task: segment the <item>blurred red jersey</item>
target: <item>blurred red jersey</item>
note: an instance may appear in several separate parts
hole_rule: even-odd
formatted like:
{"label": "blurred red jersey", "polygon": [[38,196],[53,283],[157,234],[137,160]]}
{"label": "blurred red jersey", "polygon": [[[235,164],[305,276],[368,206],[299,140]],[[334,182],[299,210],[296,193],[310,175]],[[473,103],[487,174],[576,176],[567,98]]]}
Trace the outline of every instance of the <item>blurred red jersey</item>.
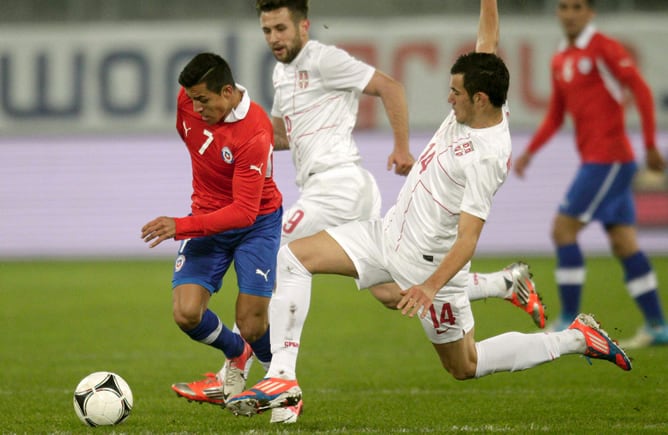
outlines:
{"label": "blurred red jersey", "polygon": [[599,163],[628,162],[634,160],[633,150],[625,131],[624,112],[624,89],[628,88],[632,93],[641,117],[645,144],[647,148],[654,148],[656,129],[653,99],[649,88],[639,73],[632,59],[624,47],[618,42],[598,32],[590,25],[580,35],[573,46],[566,46],[553,57],[551,66],[552,76],[552,93],[547,116],[529,144],[529,152],[534,153],[548,140],[563,123],[565,111],[571,115],[574,123],[578,151],[584,163]]}
{"label": "blurred red jersey", "polygon": [[244,93],[241,102],[225,119],[214,125],[207,124],[193,109],[193,104],[183,88],[178,93],[176,127],[190,154],[192,166],[192,216],[176,219],[176,240],[209,235],[232,229],[246,227],[254,223],[257,216],[272,213],[282,206],[282,196],[273,179],[273,130],[270,120],[262,108],[250,99],[245,89],[237,85]]}

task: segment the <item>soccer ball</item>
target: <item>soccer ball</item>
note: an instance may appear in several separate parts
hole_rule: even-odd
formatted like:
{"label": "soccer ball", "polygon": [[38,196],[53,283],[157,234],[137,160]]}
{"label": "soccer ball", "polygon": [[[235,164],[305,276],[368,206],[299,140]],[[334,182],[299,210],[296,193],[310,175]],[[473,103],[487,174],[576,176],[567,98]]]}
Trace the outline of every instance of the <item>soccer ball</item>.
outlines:
{"label": "soccer ball", "polygon": [[133,397],[131,389],[125,380],[117,374],[105,371],[92,373],[81,380],[75,389],[73,403],[76,414],[82,422],[89,426],[114,425],[123,422],[130,414],[133,404]]}

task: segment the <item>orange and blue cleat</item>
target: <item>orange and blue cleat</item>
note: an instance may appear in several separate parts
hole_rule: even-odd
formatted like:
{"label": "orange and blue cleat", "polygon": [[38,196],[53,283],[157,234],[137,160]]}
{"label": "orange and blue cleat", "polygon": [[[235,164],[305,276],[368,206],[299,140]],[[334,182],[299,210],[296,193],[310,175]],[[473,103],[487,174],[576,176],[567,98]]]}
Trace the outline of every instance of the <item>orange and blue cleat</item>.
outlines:
{"label": "orange and blue cleat", "polygon": [[269,409],[297,406],[302,397],[302,392],[296,380],[288,380],[277,378],[265,378],[259,382],[253,387],[237,395],[230,398],[227,402],[227,408],[236,415],[252,416],[263,412]]}
{"label": "orange and blue cleat", "polygon": [[630,360],[625,353],[622,348],[618,346],[616,342],[609,338],[608,334],[604,331],[592,315],[588,314],[579,314],[568,329],[572,329],[580,331],[584,336],[587,348],[584,353],[585,357],[589,358],[602,359],[607,360],[615,364],[623,370],[628,371],[632,368]]}

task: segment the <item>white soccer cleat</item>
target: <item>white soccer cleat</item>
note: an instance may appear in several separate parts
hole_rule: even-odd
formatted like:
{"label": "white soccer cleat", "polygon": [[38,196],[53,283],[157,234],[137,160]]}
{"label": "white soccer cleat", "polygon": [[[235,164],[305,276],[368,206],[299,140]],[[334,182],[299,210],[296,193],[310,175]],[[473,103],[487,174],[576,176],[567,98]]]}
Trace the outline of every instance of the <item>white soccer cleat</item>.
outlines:
{"label": "white soccer cleat", "polygon": [[241,355],[235,358],[227,359],[222,370],[223,374],[222,379],[223,377],[223,396],[225,400],[240,393],[245,390],[247,377],[252,363],[253,355],[253,351],[249,344],[244,341],[244,349]]}
{"label": "white soccer cleat", "polygon": [[303,400],[301,400],[294,406],[290,406],[282,408],[275,408],[271,410],[271,418],[270,423],[285,424],[289,424],[296,423],[298,418],[303,412]]}

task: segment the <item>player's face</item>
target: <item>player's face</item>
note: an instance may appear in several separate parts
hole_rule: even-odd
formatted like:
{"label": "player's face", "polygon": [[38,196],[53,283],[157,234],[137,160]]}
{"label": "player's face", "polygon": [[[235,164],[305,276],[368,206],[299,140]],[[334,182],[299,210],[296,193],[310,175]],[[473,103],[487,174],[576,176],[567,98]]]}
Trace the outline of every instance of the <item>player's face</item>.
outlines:
{"label": "player's face", "polygon": [[474,118],[474,105],[469,95],[464,87],[464,78],[462,74],[455,74],[451,76],[450,83],[450,91],[448,95],[448,101],[455,113],[456,121],[466,125],[472,125]]}
{"label": "player's face", "polygon": [[184,90],[193,103],[193,110],[200,115],[205,122],[210,125],[214,125],[222,120],[229,114],[233,107],[233,98],[232,86],[228,85],[224,86],[219,94],[209,90],[204,83],[200,83]]}
{"label": "player's face", "polygon": [[280,62],[285,63],[289,63],[297,56],[308,39],[308,33],[309,22],[305,19],[295,23],[288,8],[284,7],[275,10],[261,13],[260,18],[261,27],[266,41],[274,56]]}
{"label": "player's face", "polygon": [[594,17],[594,12],[591,8],[586,0],[559,0],[557,11],[557,16],[560,21],[565,34],[568,39],[572,40],[576,39],[586,26]]}

